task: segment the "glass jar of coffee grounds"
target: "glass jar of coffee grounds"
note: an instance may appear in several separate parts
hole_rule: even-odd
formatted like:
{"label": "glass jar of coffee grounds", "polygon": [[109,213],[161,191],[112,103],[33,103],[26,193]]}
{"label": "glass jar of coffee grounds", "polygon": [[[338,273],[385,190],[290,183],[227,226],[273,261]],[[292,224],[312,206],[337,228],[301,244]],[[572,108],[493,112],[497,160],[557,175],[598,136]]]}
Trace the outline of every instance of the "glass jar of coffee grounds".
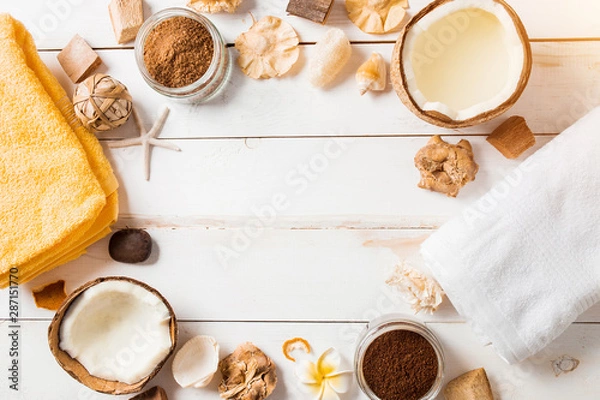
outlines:
{"label": "glass jar of coffee grounds", "polygon": [[145,81],[158,93],[176,99],[192,102],[202,102],[212,97],[223,87],[230,69],[229,54],[222,37],[215,26],[205,17],[189,9],[173,7],[158,12],[147,19],[140,29],[135,42],[135,56],[138,67]]}
{"label": "glass jar of coffee grounds", "polygon": [[354,366],[358,383],[361,389],[370,400],[433,400],[440,391],[442,386],[444,366],[444,359],[441,346],[435,335],[423,324],[408,317],[397,315],[389,315],[371,322],[359,339],[355,355]]}

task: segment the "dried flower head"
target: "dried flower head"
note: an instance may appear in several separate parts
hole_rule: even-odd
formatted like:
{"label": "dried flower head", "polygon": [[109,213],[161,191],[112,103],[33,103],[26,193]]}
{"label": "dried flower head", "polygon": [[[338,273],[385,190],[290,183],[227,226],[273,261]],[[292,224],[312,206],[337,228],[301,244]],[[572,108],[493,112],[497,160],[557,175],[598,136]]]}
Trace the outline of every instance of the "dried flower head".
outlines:
{"label": "dried flower head", "polygon": [[261,78],[266,79],[281,76],[288,72],[298,59],[299,55],[299,39],[292,26],[278,17],[267,16],[256,22],[253,17],[254,23],[248,31],[241,34],[235,39],[235,47],[239,52],[238,63],[244,73],[252,78],[257,79]]}
{"label": "dried flower head", "polygon": [[229,13],[233,13],[237,8],[240,4],[242,0],[189,0],[188,6],[199,12],[214,13],[225,11]]}
{"label": "dried flower head", "polygon": [[431,314],[436,311],[443,300],[444,291],[436,280],[412,268],[408,267],[404,264],[396,266],[395,270],[391,277],[386,282],[387,284],[398,289],[404,296],[407,302],[411,304],[413,310],[417,313],[424,311]]}

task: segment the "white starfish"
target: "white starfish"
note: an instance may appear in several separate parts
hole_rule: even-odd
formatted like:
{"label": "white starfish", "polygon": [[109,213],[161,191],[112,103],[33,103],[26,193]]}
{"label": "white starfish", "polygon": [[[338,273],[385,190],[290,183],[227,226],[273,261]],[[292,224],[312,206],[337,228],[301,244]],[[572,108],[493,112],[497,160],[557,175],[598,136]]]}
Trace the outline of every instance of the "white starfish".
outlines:
{"label": "white starfish", "polygon": [[150,171],[150,146],[152,145],[175,151],[182,151],[179,147],[171,143],[165,142],[156,138],[163,127],[170,110],[166,106],[161,114],[150,130],[146,132],[144,128],[141,120],[134,107],[132,111],[135,122],[140,132],[140,136],[135,138],[124,139],[114,142],[109,142],[108,145],[111,148],[119,148],[140,145],[143,147],[143,153],[145,169],[145,179],[149,181]]}

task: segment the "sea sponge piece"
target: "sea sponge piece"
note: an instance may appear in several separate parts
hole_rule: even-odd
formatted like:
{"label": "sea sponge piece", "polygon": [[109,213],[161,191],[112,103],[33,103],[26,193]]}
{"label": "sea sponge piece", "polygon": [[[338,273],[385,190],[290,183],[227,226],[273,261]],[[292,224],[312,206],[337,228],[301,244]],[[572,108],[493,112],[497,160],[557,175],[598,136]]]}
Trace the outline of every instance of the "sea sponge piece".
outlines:
{"label": "sea sponge piece", "polygon": [[65,280],[58,280],[58,281],[50,283],[34,289],[32,291],[35,303],[38,308],[43,308],[54,311],[58,310],[58,309],[67,297],[65,289]]}
{"label": "sea sponge piece", "polygon": [[262,400],[268,397],[274,390],[277,382],[276,367],[270,358],[252,343],[247,342],[238,346],[232,354],[220,361],[219,366],[223,379],[219,386],[219,391],[220,395],[223,399],[240,400]]}
{"label": "sea sponge piece", "polygon": [[518,157],[535,144],[535,138],[532,132],[527,125],[525,119],[519,116],[512,116],[503,123],[497,128],[487,137],[487,141],[491,144],[507,158],[514,159]]}
{"label": "sea sponge piece", "polygon": [[191,8],[199,12],[210,13],[216,13],[226,11],[224,12],[232,13],[238,8],[242,0],[190,0],[187,5]]}
{"label": "sea sponge piece", "polygon": [[421,188],[427,189],[445,194],[450,197],[456,197],[462,187],[469,182],[474,180],[479,168],[474,159],[471,144],[466,140],[460,140],[456,145],[450,144],[441,139],[437,134],[428,141],[427,145],[419,150],[414,159],[415,166],[419,169],[421,175],[421,179],[418,185]]}
{"label": "sea sponge piece", "polygon": [[281,76],[289,71],[299,58],[299,38],[292,26],[278,17],[267,16],[258,21],[253,20],[253,24],[249,30],[239,35],[235,41],[235,47],[239,52],[238,63],[244,73],[250,77],[256,79],[262,78],[267,79]]}
{"label": "sea sponge piece", "polygon": [[484,368],[480,368],[468,372],[456,378],[449,382],[444,390],[444,396],[446,400],[494,400],[493,394],[491,388],[487,375]]}
{"label": "sea sponge piece", "polygon": [[348,39],[344,32],[338,28],[332,28],[327,31],[322,39],[317,42],[314,49],[314,53],[309,63],[309,80],[314,87],[323,87],[332,82],[349,60],[352,53],[352,48]]}
{"label": "sea sponge piece", "polygon": [[383,34],[399,29],[406,15],[405,9],[408,5],[408,0],[345,0],[346,7],[349,19],[364,32],[372,34]]}

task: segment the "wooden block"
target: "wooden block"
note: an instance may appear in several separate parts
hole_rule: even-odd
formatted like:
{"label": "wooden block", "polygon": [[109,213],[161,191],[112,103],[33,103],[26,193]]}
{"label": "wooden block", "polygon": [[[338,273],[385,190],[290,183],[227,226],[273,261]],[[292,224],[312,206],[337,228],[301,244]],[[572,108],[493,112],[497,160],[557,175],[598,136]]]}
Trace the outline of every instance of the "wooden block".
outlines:
{"label": "wooden block", "polygon": [[69,77],[74,83],[79,83],[90,75],[92,71],[96,69],[102,62],[99,56],[85,41],[81,36],[75,35],[67,45],[57,56],[57,58],[63,69]]}
{"label": "wooden block", "polygon": [[156,386],[130,399],[131,400],[168,400],[166,393],[164,389],[158,386]]}
{"label": "wooden block", "polygon": [[144,21],[143,14],[143,0],[112,0],[109,5],[109,12],[114,32],[116,39],[119,44],[125,43],[135,39],[140,28]]}
{"label": "wooden block", "polygon": [[468,372],[454,379],[447,384],[444,390],[444,396],[445,400],[494,400],[493,395],[487,375],[483,368],[479,368]]}
{"label": "wooden block", "polygon": [[497,128],[487,137],[487,141],[493,145],[498,150],[507,158],[512,159],[516,158],[535,144],[535,138],[532,132],[527,125],[525,119],[519,116],[512,116]]}
{"label": "wooden block", "polygon": [[333,0],[290,0],[286,10],[290,14],[295,15],[324,25],[333,5]]}

